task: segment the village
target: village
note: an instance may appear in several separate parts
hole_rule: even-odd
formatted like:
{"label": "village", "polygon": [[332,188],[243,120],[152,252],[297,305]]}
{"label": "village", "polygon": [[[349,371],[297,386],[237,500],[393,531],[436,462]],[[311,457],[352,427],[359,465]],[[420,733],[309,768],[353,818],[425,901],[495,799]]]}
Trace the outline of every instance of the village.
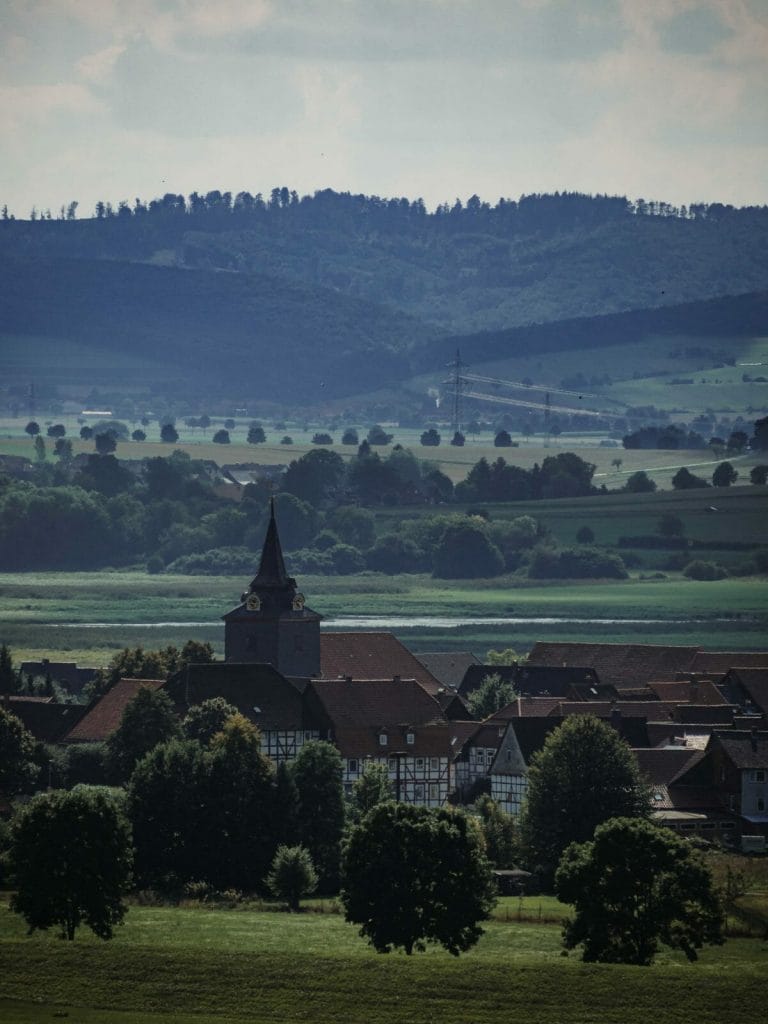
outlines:
{"label": "village", "polygon": [[[484,666],[471,652],[412,653],[390,632],[322,632],[321,615],[311,609],[286,571],[273,504],[258,571],[236,607],[224,615],[225,661],[188,665],[166,679],[121,678],[87,706],[55,703],[52,698],[5,693],[1,701],[39,741],[66,746],[106,742],[120,725],[125,709],[142,688],[167,692],[179,717],[208,699],[223,698],[259,730],[263,752],[277,765],[293,761],[306,742],[328,740],[339,750],[346,796],[371,763],[385,766],[397,801],[424,807],[471,804],[487,793],[505,813],[518,817],[526,794],[528,766],[549,735],[571,716],[589,715],[607,722],[632,750],[649,788],[652,819],[679,833],[745,852],[765,852],[768,839],[768,652],[717,652],[689,646],[539,642],[523,663]],[[512,686],[514,699],[481,721],[473,720],[466,699],[491,676]],[[55,673],[56,665],[36,666]]]}

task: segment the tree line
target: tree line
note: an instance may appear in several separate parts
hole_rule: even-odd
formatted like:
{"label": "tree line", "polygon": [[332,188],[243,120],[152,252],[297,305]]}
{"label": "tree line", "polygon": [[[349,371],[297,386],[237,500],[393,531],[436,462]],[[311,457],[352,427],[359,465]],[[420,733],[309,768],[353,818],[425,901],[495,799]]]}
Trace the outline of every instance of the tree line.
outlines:
{"label": "tree line", "polygon": [[[395,802],[385,767],[370,764],[345,801],[339,752],[327,741],[305,743],[294,762],[277,768],[261,753],[258,729],[219,697],[193,707],[179,723],[163,690],[139,689],[108,742],[106,761],[119,788],[82,786],[40,794],[15,814],[9,834],[0,833],[0,863],[15,888],[10,907],[24,916],[32,930],[56,927],[71,941],[82,923],[107,940],[126,915],[125,892],[148,887],[165,897],[237,900],[241,891],[274,894],[294,910],[311,891],[339,892],[345,915],[379,953],[399,948],[410,954],[436,942],[456,956],[475,945],[496,899],[491,864],[509,866],[512,857],[536,871],[545,886],[574,907],[562,933],[566,948],[581,947],[583,960],[650,964],[662,945],[681,950],[693,961],[702,945],[722,943],[722,908],[710,874],[686,841],[649,821],[649,795],[631,751],[610,726],[589,716],[573,716],[551,733],[530,764],[529,785],[519,826],[486,796],[472,814],[450,809],[431,810]],[[0,782],[11,795],[19,786],[13,765],[27,757],[29,740],[10,713],[0,708]]]}

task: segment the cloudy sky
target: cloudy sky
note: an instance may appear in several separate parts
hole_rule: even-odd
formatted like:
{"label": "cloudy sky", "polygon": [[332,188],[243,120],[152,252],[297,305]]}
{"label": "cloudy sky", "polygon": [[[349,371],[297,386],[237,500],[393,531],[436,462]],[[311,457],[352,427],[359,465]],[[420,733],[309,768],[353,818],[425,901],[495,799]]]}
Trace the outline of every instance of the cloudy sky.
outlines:
{"label": "cloudy sky", "polygon": [[283,184],[302,193],[325,187],[390,196],[423,197],[429,206],[477,193],[485,199],[561,189],[615,193],[674,202],[719,201],[739,204],[768,203],[768,0],[0,0],[0,202],[25,218],[33,205],[58,211],[60,204],[79,199],[81,216],[90,214],[96,200],[149,199],[164,193],[218,190],[264,192]]}

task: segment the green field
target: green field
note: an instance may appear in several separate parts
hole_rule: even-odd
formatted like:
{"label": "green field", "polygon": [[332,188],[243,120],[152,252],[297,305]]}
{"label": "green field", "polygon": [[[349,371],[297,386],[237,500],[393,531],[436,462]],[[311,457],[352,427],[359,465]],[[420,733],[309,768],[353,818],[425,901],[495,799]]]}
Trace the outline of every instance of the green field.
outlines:
{"label": "green field", "polygon": [[[104,944],[82,930],[72,945],[46,934],[25,935],[23,923],[0,906],[0,1013],[7,1024],[32,1024],[64,1017],[79,1022],[185,1024],[192,1021],[316,1022],[320,1024],[467,1024],[579,1022],[646,1024],[648,1019],[672,1024],[733,1022],[762,1017],[767,946],[758,939],[733,939],[720,948],[704,951],[699,962],[691,966],[676,954],[663,954],[653,968],[583,965],[575,954],[562,957],[558,924],[518,923],[514,899],[507,922],[502,909],[474,950],[457,959],[436,948],[409,958],[403,954],[377,955],[339,915],[308,913],[296,915],[240,909],[228,910],[133,906],[113,941]],[[537,899],[525,901],[535,922]]]}
{"label": "green field", "polygon": [[[698,644],[711,649],[762,649],[768,634],[768,587],[762,578],[730,579],[701,584],[680,577],[663,580],[536,582],[503,577],[492,581],[437,581],[426,575],[383,576],[375,573],[349,577],[303,577],[298,581],[310,605],[330,620],[348,616],[364,617],[359,627],[390,628],[413,650],[470,649],[481,655],[490,648],[513,646],[523,652],[539,639],[551,640]],[[10,645],[16,661],[44,657],[101,665],[126,645],[154,648],[194,638],[211,642],[219,655],[224,654],[221,615],[235,605],[246,581],[225,577],[149,576],[142,572],[0,574],[0,640]],[[582,622],[479,624],[472,620],[489,617],[578,619]],[[437,619],[443,617],[468,620],[458,629],[439,624],[413,625],[414,617]],[[588,620],[640,620],[612,623]],[[89,623],[107,624],[105,628],[93,628]]]}
{"label": "green field", "polygon": [[[455,484],[465,478],[469,470],[481,457],[491,461],[501,457],[509,463],[527,469],[549,457],[564,452],[573,452],[596,466],[594,482],[612,489],[621,488],[631,474],[643,470],[661,487],[669,490],[673,474],[683,465],[707,480],[724,457],[716,457],[707,451],[672,451],[629,449],[600,446],[605,434],[564,434],[545,443],[542,437],[515,435],[519,448],[496,448],[489,433],[467,438],[464,448],[448,445],[450,431],[443,429],[443,443],[436,448],[419,445],[421,430],[389,426],[388,431],[394,434],[392,444],[377,449],[384,458],[396,443],[410,448],[417,457],[435,463]],[[177,448],[196,458],[209,460],[221,465],[237,464],[284,465],[317,447],[311,443],[312,436],[320,427],[287,423],[285,431],[276,431],[269,422],[265,424],[267,442],[259,445],[246,444],[249,419],[241,419],[230,433],[232,443],[224,445],[211,442],[212,434],[223,425],[223,420],[216,421],[205,433],[177,424],[180,440],[174,444],[165,444],[159,441],[159,424],[155,421],[144,429],[148,436],[145,442],[122,441],[118,443],[117,454],[120,459],[139,459],[156,456],[168,456]],[[35,458],[32,440],[24,433],[27,417],[14,419],[0,418],[0,454]],[[94,443],[79,439],[80,427],[75,416],[39,416],[38,421],[44,436],[48,424],[64,423],[75,455],[94,452]],[[750,468],[765,460],[758,452],[728,457],[739,472],[741,480],[748,481]],[[331,449],[347,460],[354,458],[357,448],[339,444],[343,430],[332,431],[336,442]],[[294,445],[281,445],[279,439],[286,433],[294,439]],[[53,440],[45,437],[49,459],[53,450]],[[358,430],[361,440],[368,429],[359,425]],[[131,429],[140,424],[130,422]]]}

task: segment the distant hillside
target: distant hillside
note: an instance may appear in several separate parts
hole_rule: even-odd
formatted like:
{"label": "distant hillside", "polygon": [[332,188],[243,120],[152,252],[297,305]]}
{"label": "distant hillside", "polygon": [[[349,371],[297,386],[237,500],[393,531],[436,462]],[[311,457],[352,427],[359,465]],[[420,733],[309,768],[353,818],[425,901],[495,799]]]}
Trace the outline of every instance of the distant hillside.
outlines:
{"label": "distant hillside", "polygon": [[324,394],[339,397],[393,385],[430,367],[459,344],[475,362],[509,355],[509,347],[574,348],[603,337],[627,343],[649,331],[665,331],[676,322],[683,333],[709,332],[721,315],[728,335],[765,323],[765,299],[743,299],[698,310],[689,304],[768,289],[768,207],[737,209],[715,204],[679,208],[616,197],[564,194],[531,196],[490,206],[476,198],[428,213],[421,201],[338,194],[328,190],[303,198],[283,187],[266,198],[249,194],[168,195],[147,204],[99,205],[95,218],[0,220],[0,332],[56,338],[82,352],[134,354],[177,368],[176,384],[192,379],[231,396],[269,394],[282,402],[306,401]]}
{"label": "distant hillside", "polygon": [[[651,335],[663,335],[723,339],[768,335],[768,291],[752,293],[652,309],[643,309],[617,314],[576,318],[500,331],[487,331],[471,334],[446,336],[426,342],[411,356],[415,373],[430,371],[454,355],[457,348],[474,365],[531,353],[576,351],[620,344],[628,346],[642,343]],[[729,354],[725,344],[720,346],[726,358]]]}
{"label": "distant hillside", "polygon": [[283,281],[260,274],[178,269],[107,260],[36,260],[0,259],[0,325],[8,334],[39,335],[60,338],[60,360],[66,362],[67,342],[99,352],[100,366],[109,352],[155,359],[165,368],[174,366],[174,377],[234,395],[280,397],[300,401],[316,396],[321,386],[332,396],[371,387],[371,381],[396,382],[410,373],[405,353],[416,337],[430,336],[435,331],[401,313],[322,289]]}

